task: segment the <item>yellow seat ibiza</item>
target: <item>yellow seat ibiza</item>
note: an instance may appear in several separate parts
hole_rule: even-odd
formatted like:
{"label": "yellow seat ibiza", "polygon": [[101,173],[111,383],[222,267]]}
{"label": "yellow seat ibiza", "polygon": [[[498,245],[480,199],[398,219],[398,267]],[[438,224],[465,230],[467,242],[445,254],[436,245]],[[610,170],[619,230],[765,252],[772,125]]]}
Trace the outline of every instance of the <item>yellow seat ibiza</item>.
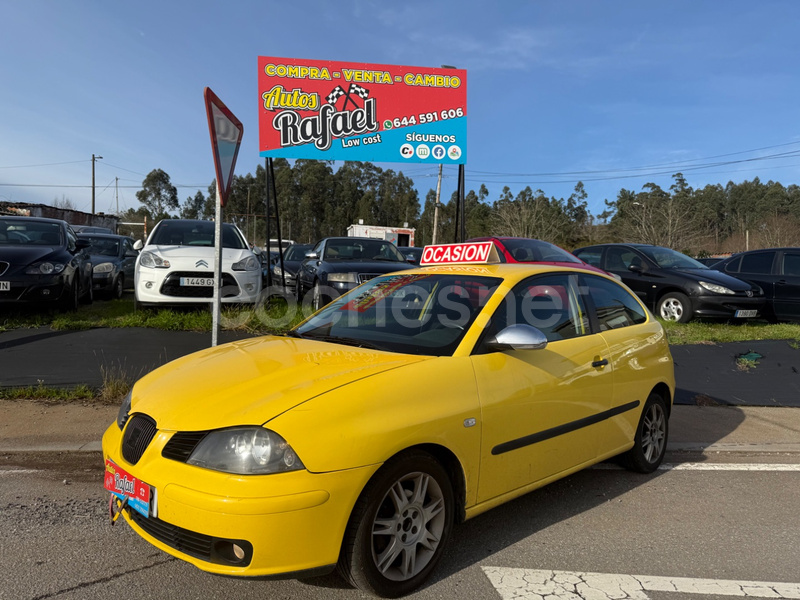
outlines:
{"label": "yellow seat ibiza", "polygon": [[620,455],[629,468],[644,473],[655,471],[665,453],[674,387],[673,363],[663,328],[623,284],[598,272],[580,268],[519,264],[491,264],[490,248],[452,245],[426,248],[428,267],[376,277],[336,300],[282,336],[266,336],[216,347],[173,361],[139,380],[102,438],[112,518],[121,515],[140,536],[162,550],[214,574],[247,576],[308,576],[337,570],[352,585],[379,596],[398,597],[417,589],[434,570],[455,524],[595,463]]}

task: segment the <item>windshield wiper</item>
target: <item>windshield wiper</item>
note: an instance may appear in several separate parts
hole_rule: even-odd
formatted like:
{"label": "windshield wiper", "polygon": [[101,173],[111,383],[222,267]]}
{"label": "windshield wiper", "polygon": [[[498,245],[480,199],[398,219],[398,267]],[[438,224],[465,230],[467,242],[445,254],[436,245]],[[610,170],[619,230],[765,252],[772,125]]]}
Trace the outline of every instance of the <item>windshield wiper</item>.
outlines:
{"label": "windshield wiper", "polygon": [[301,336],[297,333],[298,337],[302,337],[305,339],[310,339],[352,346],[356,347],[372,349],[382,351],[387,351],[386,348],[376,344],[362,340],[326,335],[309,335]]}

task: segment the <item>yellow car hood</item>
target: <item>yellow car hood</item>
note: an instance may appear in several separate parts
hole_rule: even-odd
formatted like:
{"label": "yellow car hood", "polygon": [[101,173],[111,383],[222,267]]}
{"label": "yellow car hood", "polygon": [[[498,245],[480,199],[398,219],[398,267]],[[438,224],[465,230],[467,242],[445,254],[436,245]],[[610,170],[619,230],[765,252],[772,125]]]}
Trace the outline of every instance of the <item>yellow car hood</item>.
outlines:
{"label": "yellow car hood", "polygon": [[232,343],[201,351],[170,362],[139,380],[133,389],[131,413],[144,413],[155,419],[160,430],[198,431],[240,425],[260,425],[303,402],[343,385],[401,366],[425,360],[424,356],[391,353],[304,339],[268,336]]}

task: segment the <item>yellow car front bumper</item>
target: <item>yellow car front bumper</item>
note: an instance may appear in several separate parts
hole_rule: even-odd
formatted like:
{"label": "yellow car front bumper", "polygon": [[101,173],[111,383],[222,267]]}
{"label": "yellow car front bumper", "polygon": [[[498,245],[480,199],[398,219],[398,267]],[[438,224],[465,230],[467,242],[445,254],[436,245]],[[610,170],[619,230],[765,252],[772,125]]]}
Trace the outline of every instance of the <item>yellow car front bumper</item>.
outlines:
{"label": "yellow car front bumper", "polygon": [[[162,457],[161,452],[172,433],[160,431],[135,466],[129,463],[121,455],[122,433],[114,422],[103,436],[103,455],[154,489],[156,514],[145,517],[126,509],[122,514],[134,531],[151,544],[206,571],[226,575],[254,576],[275,575],[320,570],[334,566],[337,562],[345,529],[353,507],[364,486],[380,465],[316,474],[304,470],[268,475],[241,476],[205,469]],[[246,549],[247,555],[241,560],[230,551],[232,542]]]}

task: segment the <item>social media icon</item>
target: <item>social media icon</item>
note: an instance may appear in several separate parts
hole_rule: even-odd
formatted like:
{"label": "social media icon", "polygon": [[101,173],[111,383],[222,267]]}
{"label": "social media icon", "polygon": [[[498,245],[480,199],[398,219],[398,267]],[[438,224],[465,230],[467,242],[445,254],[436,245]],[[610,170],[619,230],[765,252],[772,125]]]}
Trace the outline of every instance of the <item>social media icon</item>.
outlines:
{"label": "social media icon", "polygon": [[438,160],[444,158],[446,152],[444,147],[441,145],[437,145],[433,147],[432,152],[433,157]]}
{"label": "social media icon", "polygon": [[417,147],[416,152],[417,156],[422,159],[428,158],[430,155],[430,151],[429,147],[425,144],[421,144]]}
{"label": "social media icon", "polygon": [[450,159],[454,160],[458,160],[462,156],[462,152],[460,147],[456,145],[452,145],[448,150],[448,155]]}
{"label": "social media icon", "polygon": [[400,153],[403,158],[409,158],[413,157],[414,153],[414,149],[412,145],[408,144],[403,144],[400,149]]}

